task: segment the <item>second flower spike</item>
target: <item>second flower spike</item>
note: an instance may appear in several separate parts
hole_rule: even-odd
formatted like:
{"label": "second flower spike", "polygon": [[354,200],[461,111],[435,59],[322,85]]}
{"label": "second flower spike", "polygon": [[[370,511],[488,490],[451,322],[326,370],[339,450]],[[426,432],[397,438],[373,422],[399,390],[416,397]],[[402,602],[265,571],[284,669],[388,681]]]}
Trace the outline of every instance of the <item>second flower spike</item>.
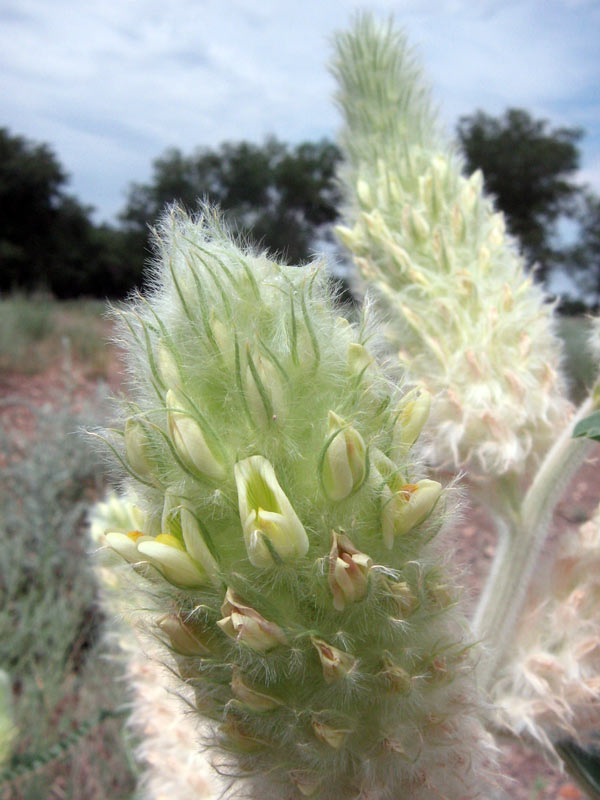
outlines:
{"label": "second flower spike", "polygon": [[277,560],[290,561],[307,553],[309,545],[307,534],[295,511],[279,483],[272,465],[267,459],[260,455],[256,455],[239,462],[235,466],[235,476],[237,487],[240,518],[249,559],[254,566],[261,567],[273,566]]}

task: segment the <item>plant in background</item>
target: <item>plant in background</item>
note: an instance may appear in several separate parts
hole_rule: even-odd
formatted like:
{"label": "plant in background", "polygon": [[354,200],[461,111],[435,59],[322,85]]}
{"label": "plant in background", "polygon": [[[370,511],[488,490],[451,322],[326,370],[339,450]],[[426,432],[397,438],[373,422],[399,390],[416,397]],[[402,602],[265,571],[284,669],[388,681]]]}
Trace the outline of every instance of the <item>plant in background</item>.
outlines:
{"label": "plant in background", "polygon": [[[527,682],[511,648],[530,581],[548,532],[552,510],[589,449],[583,441],[571,439],[574,428],[597,404],[598,397],[590,396],[572,420],[560,370],[561,349],[553,328],[552,309],[526,274],[515,244],[506,234],[503,219],[483,192],[481,173],[462,177],[462,160],[442,134],[419,69],[402,35],[389,24],[380,26],[367,16],[359,18],[351,31],[338,37],[333,69],[339,84],[338,99],[345,121],[341,142],[347,159],[341,174],[346,190],[345,226],[338,227],[339,238],[351,251],[363,279],[387,314],[386,337],[400,367],[434,396],[425,456],[441,469],[467,470],[473,490],[484,498],[500,534],[496,558],[475,617],[475,630],[486,639],[490,651],[482,682],[489,688],[497,681],[499,665],[518,673],[519,692]],[[580,636],[591,647],[588,622],[567,635],[564,597],[550,600],[540,613],[547,620],[537,635],[570,653],[570,682],[597,701],[600,685],[590,678],[589,653],[572,643]],[[531,719],[531,699],[541,693],[573,728],[581,701],[559,681],[556,687],[530,672],[530,681],[521,698],[530,710],[519,726],[513,716],[512,727],[520,731]],[[554,733],[540,734],[541,711],[534,734],[548,744]],[[551,637],[548,625],[561,624]]]}
{"label": "plant in background", "polygon": [[485,771],[488,754],[474,684],[472,646],[457,605],[458,593],[445,562],[442,531],[449,516],[451,491],[423,476],[413,444],[424,421],[423,401],[394,390],[367,349],[374,335],[366,318],[357,330],[335,314],[319,267],[289,268],[235,246],[215,213],[206,207],[195,221],[174,210],[158,230],[152,294],[136,300],[122,315],[121,334],[133,380],[122,433],[107,433],[111,448],[128,474],[144,517],[132,521],[136,529],[107,532],[106,541],[121,558],[120,568],[134,588],[123,592],[123,601],[143,609],[137,617],[162,648],[163,658],[193,696],[192,707],[212,722],[210,739],[233,778],[245,778],[255,795],[334,797],[486,797]]}

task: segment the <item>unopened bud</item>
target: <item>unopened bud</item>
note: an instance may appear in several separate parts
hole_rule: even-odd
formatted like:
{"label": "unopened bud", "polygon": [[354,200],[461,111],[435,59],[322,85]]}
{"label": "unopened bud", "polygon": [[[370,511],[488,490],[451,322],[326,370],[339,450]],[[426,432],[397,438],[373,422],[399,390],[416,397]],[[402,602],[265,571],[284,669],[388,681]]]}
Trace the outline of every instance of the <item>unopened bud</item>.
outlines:
{"label": "unopened bud", "polygon": [[364,179],[360,178],[357,182],[356,186],[356,190],[358,198],[360,202],[363,206],[373,206],[371,191],[368,183]]}
{"label": "unopened bud", "polygon": [[430,235],[430,227],[429,225],[423,216],[417,209],[413,208],[410,216],[411,232],[416,239],[424,240]]}
{"label": "unopened bud", "polygon": [[282,561],[291,561],[306,554],[309,546],[307,534],[294,509],[278,482],[272,464],[264,456],[256,455],[239,462],[234,467],[238,495],[239,513],[249,559],[254,566],[261,567],[273,566],[274,562],[271,548]]}
{"label": "unopened bud", "polygon": [[244,680],[239,670],[234,668],[231,686],[233,693],[237,699],[250,709],[257,712],[265,712],[281,706],[280,701],[268,695],[251,688]]}
{"label": "unopened bud", "polygon": [[391,549],[393,545],[395,537],[405,534],[424,521],[431,512],[441,494],[442,488],[440,482],[424,479],[415,484],[406,484],[387,498],[383,507],[382,520],[383,535],[386,546]]}
{"label": "unopened bud", "polygon": [[184,656],[205,656],[210,654],[210,649],[201,641],[193,627],[183,622],[178,615],[171,613],[163,617],[157,621],[157,626],[168,638],[169,643],[172,649],[177,653]]}
{"label": "unopened bud", "polygon": [[124,439],[126,456],[128,464],[135,473],[142,478],[152,477],[154,466],[150,451],[150,445],[147,430],[143,424],[138,420],[134,418],[130,418],[126,421],[124,433]]}
{"label": "unopened bud", "polygon": [[318,653],[322,667],[324,680],[329,684],[346,677],[353,671],[356,665],[356,659],[350,654],[333,647],[323,640],[313,636],[311,639],[313,645]]}
{"label": "unopened bud", "polygon": [[216,458],[208,445],[201,427],[193,418],[184,411],[181,411],[183,403],[173,390],[169,390],[166,397],[168,429],[174,446],[179,456],[187,467],[200,472],[216,480],[224,478],[224,471],[223,467]]}
{"label": "unopened bud", "polygon": [[227,749],[231,749],[236,752],[249,753],[256,752],[265,748],[267,743],[254,736],[243,723],[237,720],[228,720],[219,727],[220,732],[225,735],[226,741],[222,743]]}
{"label": "unopened bud", "polygon": [[410,674],[405,670],[394,662],[389,654],[383,657],[383,668],[378,674],[385,682],[390,691],[400,694],[408,694],[412,687],[412,679]]}
{"label": "unopened bud", "polygon": [[421,387],[417,387],[406,394],[403,398],[398,409],[398,413],[392,436],[392,448],[395,453],[402,455],[415,443],[422,431],[428,419],[431,407],[432,397],[428,391]]}
{"label": "unopened bud", "polygon": [[290,773],[290,778],[303,796],[309,797],[315,794],[319,788],[321,781],[320,777],[313,773],[298,770]]}
{"label": "unopened bud", "polygon": [[373,363],[373,358],[367,349],[362,345],[355,342],[351,342],[348,347],[348,351],[347,355],[350,372],[358,376],[364,373]]}
{"label": "unopened bud", "polygon": [[408,583],[404,581],[392,581],[382,577],[380,580],[384,581],[387,590],[390,596],[396,604],[398,617],[403,619],[409,616],[417,607],[418,601]]}
{"label": "unopened bud", "polygon": [[346,425],[345,421],[332,411],[329,411],[328,422],[328,443],[324,456],[322,466],[322,484],[328,498],[334,501],[339,501],[346,498],[358,489],[363,483],[366,473],[366,449],[364,441],[356,429]]}
{"label": "unopened bud", "polygon": [[257,353],[252,360],[256,375],[248,365],[246,372],[246,393],[248,405],[254,424],[258,427],[266,427],[276,420],[282,422],[286,408],[284,387],[279,373],[274,365]]}
{"label": "unopened bud", "polygon": [[333,597],[333,605],[336,610],[342,611],[347,603],[357,602],[363,598],[367,591],[369,571],[372,565],[372,559],[356,549],[348,537],[332,530],[332,546],[329,557],[329,568],[328,581]]}
{"label": "unopened bud", "polygon": [[231,588],[228,588],[221,610],[224,616],[217,623],[226,635],[235,640],[242,643],[259,652],[264,652],[282,644],[287,644],[287,639],[279,626],[267,620],[254,609],[243,602]]}
{"label": "unopened bud", "polygon": [[179,385],[181,381],[179,369],[176,359],[171,350],[165,342],[161,340],[158,345],[157,352],[157,368],[161,379],[167,388],[175,388]]}
{"label": "unopened bud", "polygon": [[357,228],[351,229],[342,225],[335,226],[334,231],[340,241],[346,248],[352,252],[356,251],[356,250],[361,243],[361,237]]}
{"label": "unopened bud", "polygon": [[337,750],[341,749],[342,746],[346,737],[351,731],[347,729],[338,729],[326,724],[315,717],[311,724],[316,737],[322,742]]}

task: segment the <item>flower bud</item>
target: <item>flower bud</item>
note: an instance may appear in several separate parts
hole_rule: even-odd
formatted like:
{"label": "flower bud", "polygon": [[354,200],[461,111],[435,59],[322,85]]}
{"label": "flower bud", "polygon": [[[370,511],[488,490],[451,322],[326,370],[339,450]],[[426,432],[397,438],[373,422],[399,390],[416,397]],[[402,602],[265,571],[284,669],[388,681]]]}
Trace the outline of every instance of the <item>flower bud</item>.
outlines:
{"label": "flower bud", "polygon": [[253,359],[253,364],[256,371],[256,376],[249,365],[246,372],[246,392],[248,405],[254,424],[258,427],[266,427],[276,420],[282,422],[285,410],[285,400],[284,387],[279,373],[274,365],[257,353]]}
{"label": "flower bud", "polygon": [[288,644],[284,633],[278,625],[265,619],[254,609],[246,605],[230,587],[226,594],[221,610],[224,617],[216,623],[229,637],[259,652],[265,652],[281,644]]}
{"label": "flower bud", "polygon": [[313,717],[312,723],[312,727],[316,737],[322,742],[330,746],[335,750],[339,750],[342,746],[346,737],[350,730],[336,729]]}
{"label": "flower bud", "polygon": [[316,774],[307,772],[305,771],[298,770],[288,773],[291,780],[296,786],[302,795],[309,797],[315,794],[319,788],[321,780]]}
{"label": "flower bud", "polygon": [[311,640],[318,653],[322,667],[324,680],[329,684],[345,677],[353,671],[356,665],[356,659],[350,654],[333,647],[323,640],[313,636]]}
{"label": "flower bud", "polygon": [[245,753],[252,753],[264,749],[267,743],[259,739],[252,735],[244,724],[237,720],[228,720],[219,727],[220,732],[224,734],[227,738],[225,746],[229,745],[234,751]]}
{"label": "flower bud", "polygon": [[166,403],[168,411],[167,418],[169,432],[174,446],[178,454],[186,466],[192,470],[196,470],[216,480],[224,478],[224,470],[210,449],[207,443],[201,427],[190,415],[177,409],[181,409],[183,404],[179,398],[173,390],[168,390],[166,397]]}
{"label": "flower bud", "polygon": [[373,358],[365,347],[355,342],[351,342],[348,347],[348,365],[351,373],[358,376],[363,374],[371,365],[373,362]]}
{"label": "flower bud", "polygon": [[357,228],[351,229],[342,225],[334,226],[334,231],[341,243],[351,251],[355,251],[361,245],[361,238],[359,230]]}
{"label": "flower bud", "polygon": [[203,656],[210,655],[211,651],[198,637],[196,631],[189,625],[185,623],[178,615],[172,613],[166,615],[157,621],[157,626],[168,638],[170,645],[174,651],[183,656]]}
{"label": "flower bud", "polygon": [[257,691],[249,686],[245,683],[239,670],[234,668],[231,686],[233,693],[237,699],[250,709],[259,713],[271,710],[281,705],[280,701],[266,694]]}
{"label": "flower bud", "polygon": [[159,375],[164,384],[168,388],[173,388],[178,386],[181,381],[179,369],[177,362],[172,352],[166,343],[161,340],[158,345],[157,350],[157,367]]}
{"label": "flower bud", "polygon": [[426,240],[430,233],[430,227],[428,223],[421,213],[416,208],[412,208],[410,216],[410,221],[411,231],[415,239]]}
{"label": "flower bud", "polygon": [[356,186],[356,190],[358,198],[361,204],[365,206],[372,206],[372,197],[369,185],[364,179],[360,178],[357,182]]}
{"label": "flower bud", "polygon": [[176,585],[188,588],[195,588],[207,583],[207,576],[190,557],[178,539],[170,534],[160,534],[153,539],[148,538],[138,544],[138,552],[147,557],[158,567],[168,581]]}
{"label": "flower bud", "polygon": [[278,482],[273,468],[270,462],[262,456],[256,455],[239,462],[235,466],[234,470],[238,494],[239,512],[249,559],[254,566],[261,567],[273,566],[274,561],[271,549],[284,561],[290,561],[305,555],[309,546],[308,538],[303,526]]}
{"label": "flower bud", "polygon": [[410,615],[417,607],[418,601],[408,583],[404,581],[391,581],[381,575],[380,579],[384,584],[389,596],[393,599],[397,606],[397,613],[399,618],[404,619]]}
{"label": "flower bud", "polygon": [[144,425],[138,420],[134,418],[130,418],[126,421],[124,433],[125,451],[128,464],[135,473],[142,478],[148,478],[153,476],[153,471],[154,467],[150,453],[148,436]]}
{"label": "flower bud", "polygon": [[391,692],[402,694],[408,694],[412,687],[412,677],[408,672],[394,662],[388,653],[383,659],[383,669],[377,674],[384,680]]}
{"label": "flower bud", "polygon": [[140,561],[140,555],[136,545],[140,542],[153,539],[145,535],[139,531],[133,531],[126,533],[115,531],[106,531],[105,538],[108,545],[123,558],[130,563],[135,563]]}
{"label": "flower bud", "polygon": [[407,449],[415,443],[427,421],[430,411],[432,398],[430,393],[422,387],[418,387],[407,393],[403,398],[399,407],[397,419],[394,428],[392,440],[392,450],[400,455],[405,454]]}
{"label": "flower bud", "polygon": [[373,562],[370,557],[356,549],[348,537],[332,530],[332,546],[329,557],[329,567],[328,582],[333,595],[333,605],[336,610],[342,611],[347,603],[355,602],[362,599],[367,591],[369,572]]}
{"label": "flower bud", "polygon": [[347,426],[344,420],[332,411],[329,411],[328,422],[328,443],[324,456],[322,467],[322,484],[328,498],[334,501],[339,501],[344,499],[360,488],[366,475],[366,448],[363,439],[354,427]]}
{"label": "flower bud", "polygon": [[433,509],[442,491],[441,484],[435,481],[424,479],[415,484],[406,484],[392,494],[385,500],[382,515],[382,522],[384,542],[388,548],[392,548],[395,537],[406,533],[423,522]]}

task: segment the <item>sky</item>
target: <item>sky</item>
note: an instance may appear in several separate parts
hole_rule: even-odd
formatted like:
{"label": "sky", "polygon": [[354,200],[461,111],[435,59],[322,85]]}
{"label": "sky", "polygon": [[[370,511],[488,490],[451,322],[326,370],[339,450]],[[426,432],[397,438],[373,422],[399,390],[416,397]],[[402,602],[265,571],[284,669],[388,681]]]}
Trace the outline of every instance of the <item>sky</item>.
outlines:
{"label": "sky", "polygon": [[345,0],[146,0],[0,0],[0,126],[34,141],[48,143],[70,176],[69,191],[96,209],[94,219],[112,221],[124,205],[129,183],[150,180],[153,160],[172,145],[190,154],[195,148],[244,139],[260,142],[269,134],[291,143],[335,136],[341,120],[332,100],[335,85],[328,71],[332,34],[348,25],[357,10],[370,9],[383,19],[391,15],[406,31],[421,58],[443,121],[451,134],[459,117],[481,109],[496,116],[509,107],[521,107],[557,126],[579,126],[585,130],[579,179],[600,191],[600,0],[375,0],[361,5]]}

